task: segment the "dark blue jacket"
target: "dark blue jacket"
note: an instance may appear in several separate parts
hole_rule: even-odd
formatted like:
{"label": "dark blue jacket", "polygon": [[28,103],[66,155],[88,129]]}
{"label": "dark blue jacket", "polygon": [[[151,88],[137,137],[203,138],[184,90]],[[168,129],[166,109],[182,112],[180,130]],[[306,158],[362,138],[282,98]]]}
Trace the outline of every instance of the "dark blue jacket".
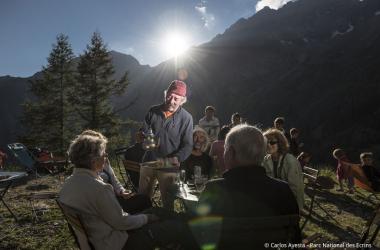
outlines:
{"label": "dark blue jacket", "polygon": [[199,200],[199,205],[204,205],[209,207],[209,215],[217,216],[238,217],[253,217],[274,216],[294,214],[298,214],[299,210],[296,200],[287,183],[267,176],[263,167],[259,166],[250,166],[248,167],[240,167],[232,168],[224,173],[222,178],[209,181]]}
{"label": "dark blue jacket", "polygon": [[157,151],[158,157],[172,157],[176,156],[180,162],[183,162],[191,153],[193,146],[193,121],[192,117],[184,108],[180,107],[178,109],[175,113],[166,119],[162,110],[163,104],[151,107],[145,118],[144,129],[146,132],[151,127],[156,138],[159,138],[159,147]]}

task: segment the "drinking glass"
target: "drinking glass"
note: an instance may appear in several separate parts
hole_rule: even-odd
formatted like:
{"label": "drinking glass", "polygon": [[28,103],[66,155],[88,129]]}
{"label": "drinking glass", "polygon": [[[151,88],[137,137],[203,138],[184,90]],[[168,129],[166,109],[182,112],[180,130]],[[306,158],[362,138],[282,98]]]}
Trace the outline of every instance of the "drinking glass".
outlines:
{"label": "drinking glass", "polygon": [[175,178],[175,184],[179,186],[181,186],[181,183],[180,174],[181,173],[177,172]]}
{"label": "drinking glass", "polygon": [[185,170],[181,170],[180,173],[180,184],[182,187],[185,182],[186,180],[186,171]]}
{"label": "drinking glass", "polygon": [[204,188],[205,190],[205,185],[207,181],[207,177],[201,176],[197,178],[195,178],[195,182],[196,188],[199,193],[203,192]]}

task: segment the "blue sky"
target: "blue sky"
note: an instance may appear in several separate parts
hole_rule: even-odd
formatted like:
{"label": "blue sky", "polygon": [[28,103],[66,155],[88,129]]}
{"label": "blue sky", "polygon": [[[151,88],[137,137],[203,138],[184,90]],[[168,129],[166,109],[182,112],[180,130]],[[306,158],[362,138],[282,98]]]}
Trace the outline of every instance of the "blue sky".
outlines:
{"label": "blue sky", "polygon": [[90,39],[91,34],[95,31],[99,31],[110,49],[133,55],[142,64],[147,64],[154,66],[168,58],[168,54],[162,49],[162,41],[167,33],[175,31],[185,34],[189,43],[194,46],[211,40],[216,34],[221,33],[239,18],[252,16],[256,11],[257,0],[176,0],[83,0],[0,0],[0,75],[29,76],[40,70],[42,66],[46,64],[46,59],[58,33],[68,34],[74,53],[78,55],[83,52]]}

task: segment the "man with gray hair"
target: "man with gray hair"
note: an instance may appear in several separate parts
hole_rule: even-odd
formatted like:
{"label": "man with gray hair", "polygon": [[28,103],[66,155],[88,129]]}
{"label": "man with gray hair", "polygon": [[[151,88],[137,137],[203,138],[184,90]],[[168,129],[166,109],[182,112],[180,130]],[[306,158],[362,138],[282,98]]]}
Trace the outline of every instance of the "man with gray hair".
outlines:
{"label": "man with gray hair", "polygon": [[[267,176],[265,170],[261,165],[266,151],[267,142],[261,131],[255,127],[244,124],[234,126],[226,136],[224,156],[226,166],[229,170],[224,173],[222,178],[213,180],[207,183],[205,188],[200,197],[195,213],[200,216],[199,220],[203,220],[212,225],[195,228],[202,231],[201,237],[197,237],[197,241],[201,246],[206,239],[209,245],[211,239],[218,239],[214,242],[218,249],[235,249],[237,245],[243,250],[256,249],[263,249],[269,242],[294,243],[300,243],[301,237],[299,226],[299,212],[296,200],[287,183]],[[214,228],[219,225],[222,227],[219,231]]]}
{"label": "man with gray hair", "polygon": [[197,214],[204,216],[248,217],[257,217],[298,214],[299,212],[296,200],[287,183],[272,178],[267,176],[265,170],[261,165],[266,152],[267,142],[261,131],[256,127],[244,124],[233,127],[227,135],[225,143],[224,160],[228,171],[223,174],[223,178],[213,180],[207,183],[205,190],[202,193],[198,205]]}

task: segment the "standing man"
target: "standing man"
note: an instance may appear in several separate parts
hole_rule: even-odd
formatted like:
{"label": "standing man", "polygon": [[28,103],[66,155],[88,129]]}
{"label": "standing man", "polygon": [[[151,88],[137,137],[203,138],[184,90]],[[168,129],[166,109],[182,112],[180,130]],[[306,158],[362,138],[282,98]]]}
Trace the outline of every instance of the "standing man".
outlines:
{"label": "standing man", "polygon": [[141,168],[139,185],[139,192],[151,196],[153,192],[153,186],[158,179],[163,204],[166,209],[173,209],[174,196],[171,191],[177,173],[180,165],[191,153],[193,146],[193,140],[192,136],[193,126],[193,121],[192,117],[182,106],[186,101],[186,92],[187,88],[185,83],[178,80],[171,82],[168,88],[164,93],[164,103],[151,107],[145,118],[144,125],[144,130],[146,131],[151,128],[158,142],[158,146],[156,151],[157,157],[166,158],[173,167],[157,170],[144,166]]}
{"label": "standing man", "polygon": [[229,126],[231,129],[236,126],[240,124],[242,124],[242,120],[241,115],[237,112],[235,112],[231,117],[231,124],[229,124]]}
{"label": "standing man", "polygon": [[205,109],[205,116],[199,120],[199,126],[207,132],[209,138],[211,143],[217,140],[219,131],[220,129],[220,124],[218,118],[214,116],[215,114],[215,108],[212,106],[207,106]]}

